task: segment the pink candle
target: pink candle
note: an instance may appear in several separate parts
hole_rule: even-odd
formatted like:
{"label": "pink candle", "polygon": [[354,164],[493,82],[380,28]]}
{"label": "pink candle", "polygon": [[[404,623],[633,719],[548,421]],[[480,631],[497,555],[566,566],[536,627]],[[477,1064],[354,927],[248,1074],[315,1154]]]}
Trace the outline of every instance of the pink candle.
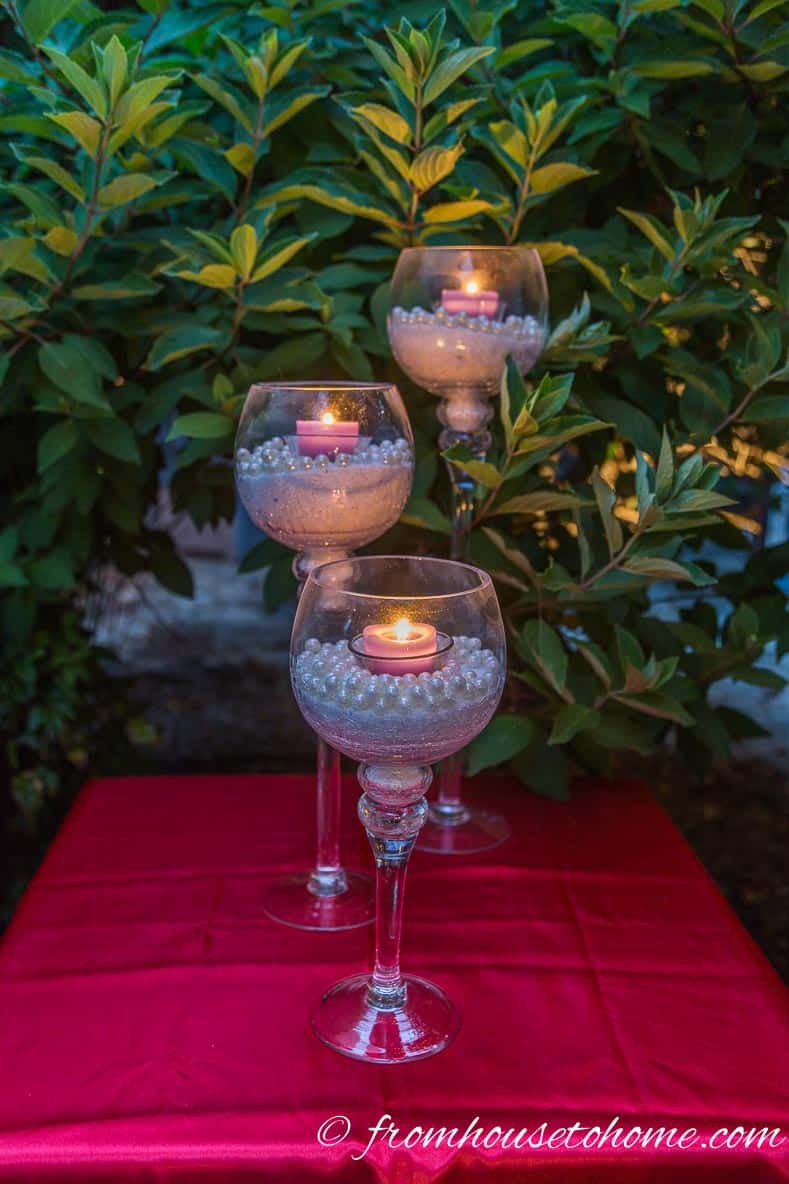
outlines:
{"label": "pink candle", "polygon": [[499,302],[499,293],[494,290],[480,290],[479,284],[474,281],[470,281],[461,289],[442,289],[441,298],[441,306],[447,313],[454,314],[464,312],[472,316],[484,316],[493,317],[497,314]]}
{"label": "pink candle", "polygon": [[328,412],[323,414],[319,420],[297,420],[296,429],[297,444],[300,455],[312,457],[322,454],[327,455],[340,452],[353,453],[357,446],[359,434],[359,423],[354,421],[337,421],[332,413]]}
{"label": "pink candle", "polygon": [[364,652],[370,660],[366,664],[372,673],[398,675],[427,673],[434,668],[437,646],[437,631],[432,625],[410,622],[404,617],[392,624],[366,626],[363,631]]}

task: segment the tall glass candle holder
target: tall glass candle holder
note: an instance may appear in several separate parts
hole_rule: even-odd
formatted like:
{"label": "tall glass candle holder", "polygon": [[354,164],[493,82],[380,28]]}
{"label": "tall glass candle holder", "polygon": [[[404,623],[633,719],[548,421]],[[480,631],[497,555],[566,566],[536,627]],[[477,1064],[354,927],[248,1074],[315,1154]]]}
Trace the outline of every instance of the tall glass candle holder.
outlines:
{"label": "tall glass candle holder", "polygon": [[[318,565],[349,558],[353,550],[378,538],[397,521],[410,494],[414,469],[413,438],[407,414],[396,387],[387,384],[306,382],[254,384],[250,389],[240,419],[235,448],[235,477],[240,499],[257,527],[296,551],[293,568],[302,588],[309,573]],[[340,756],[319,737],[317,771],[317,860],[313,870],[277,881],[265,892],[264,909],[273,919],[298,928],[328,930],[346,929],[369,923],[373,918],[374,888],[369,876],[342,868],[339,851],[340,803]]]}
{"label": "tall glass candle holder", "polygon": [[[498,394],[507,356],[512,356],[522,375],[533,369],[546,340],[548,297],[546,280],[538,252],[532,248],[513,246],[441,246],[403,249],[392,279],[387,327],[392,352],[402,369],[414,382],[441,398],[437,416],[444,427],[438,438],[442,451],[459,442],[467,446],[476,457],[483,460],[492,440],[486,427],[492,415],[490,399]],[[454,495],[452,558],[465,560],[473,512],[474,483],[455,465],[449,466]]]}
{"label": "tall glass candle holder", "polygon": [[307,722],[325,741],[360,763],[358,775],[363,792],[357,810],[372,847],[376,865],[376,944],[372,974],[356,974],[332,986],[312,1010],[312,1024],[320,1039],[338,1052],[360,1060],[389,1063],[420,1059],[441,1051],[457,1035],[459,1012],[440,987],[419,977],[402,974],[399,964],[406,864],[428,809],[423,795],[431,781],[430,763],[442,760],[470,742],[490,720],[501,697],[506,671],[504,627],[490,576],[476,568],[444,559],[373,556],[322,566],[311,573],[299,602],[291,642],[291,679],[298,704]]}
{"label": "tall glass candle holder", "polygon": [[[547,334],[548,290],[539,254],[532,247],[441,246],[403,249],[391,283],[388,338],[395,358],[412,380],[441,399],[437,415],[443,426],[438,441],[442,451],[457,443],[465,445],[475,459],[484,459],[492,440],[487,425],[492,415],[490,401],[499,391],[507,356],[511,356],[523,375],[530,371],[541,353]],[[419,848],[443,854],[465,854],[485,850],[503,841],[510,834],[510,825],[501,814],[467,807],[461,800],[461,755],[456,755],[442,765],[437,801],[431,803],[429,820],[419,837]],[[463,469],[454,464],[447,465],[454,495],[450,557],[466,560],[474,510],[475,481]]]}

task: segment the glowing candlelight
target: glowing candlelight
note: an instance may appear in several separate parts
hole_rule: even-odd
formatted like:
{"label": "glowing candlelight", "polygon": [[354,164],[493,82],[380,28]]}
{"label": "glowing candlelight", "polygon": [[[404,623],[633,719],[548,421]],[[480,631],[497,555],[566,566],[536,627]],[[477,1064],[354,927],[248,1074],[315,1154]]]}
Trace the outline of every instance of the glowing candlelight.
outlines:
{"label": "glowing candlelight", "polygon": [[340,452],[353,453],[357,446],[359,434],[359,424],[355,421],[338,421],[332,412],[324,412],[318,420],[297,420],[296,435],[298,450],[301,455],[313,457],[322,454],[330,455]]}
{"label": "glowing candlelight", "polygon": [[494,290],[481,289],[480,283],[475,280],[467,280],[461,289],[442,289],[441,298],[441,307],[450,314],[456,314],[464,312],[472,316],[482,316],[495,317],[498,310],[499,300],[499,293]]}
{"label": "glowing candlelight", "polygon": [[397,675],[416,674],[433,670],[436,658],[437,644],[436,628],[428,624],[410,622],[407,618],[400,618],[393,624],[366,626],[363,631],[364,651],[368,658],[366,665],[372,673]]}

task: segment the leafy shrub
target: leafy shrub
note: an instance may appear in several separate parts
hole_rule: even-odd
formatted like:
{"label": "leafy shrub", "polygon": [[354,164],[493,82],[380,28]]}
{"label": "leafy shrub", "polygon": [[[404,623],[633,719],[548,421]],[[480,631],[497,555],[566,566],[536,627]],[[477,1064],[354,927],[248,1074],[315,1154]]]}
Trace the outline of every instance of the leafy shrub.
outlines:
{"label": "leafy shrub", "polygon": [[[148,570],[177,594],[190,594],[191,578],[168,536],[147,524],[166,456],[174,505],[202,527],[233,513],[232,477],[226,462],[243,393],[252,379],[311,375],[395,378],[408,398],[420,450],[415,492],[394,540],[399,548],[436,552],[447,547],[446,478],[434,452],[434,403],[404,382],[390,358],[384,327],[388,278],[403,244],[460,241],[534,243],[548,268],[554,330],[533,383],[505,375],[494,449],[485,464],[452,454],[480,483],[472,554],[497,577],[512,641],[513,673],[504,712],[474,746],[474,768],[509,759],[527,783],[544,792],[564,794],[569,763],[605,770],[618,750],[651,751],[671,731],[690,762],[726,755],[731,740],[758,730],[743,713],[710,705],[707,692],[723,676],[772,686],[778,677],[753,664],[770,641],[788,645],[785,604],[774,580],[786,570],[786,549],[763,550],[748,499],[761,506],[786,463],[787,377],[785,346],[789,261],[779,220],[788,38],[775,0],[647,0],[520,5],[455,0],[448,21],[429,4],[411,3],[395,29],[388,5],[276,0],[267,5],[149,0],[103,13],[90,1],[8,0],[0,64],[3,236],[0,240],[0,321],[4,473],[0,570],[3,645],[18,672],[7,685],[6,754],[23,777],[51,758],[50,742],[18,714],[40,689],[27,668],[62,643],[63,625],[109,565],[129,575]],[[269,564],[268,601],[288,593],[290,555],[265,542],[246,564]],[[653,584],[673,584],[674,620],[648,611]],[[34,736],[22,757],[15,736]]]}

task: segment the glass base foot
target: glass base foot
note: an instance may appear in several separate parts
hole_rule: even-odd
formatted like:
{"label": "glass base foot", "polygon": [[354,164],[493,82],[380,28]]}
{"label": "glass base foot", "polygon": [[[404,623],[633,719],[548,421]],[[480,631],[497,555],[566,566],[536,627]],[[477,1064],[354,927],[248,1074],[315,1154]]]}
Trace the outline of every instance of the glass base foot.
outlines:
{"label": "glass base foot", "polygon": [[460,1013],[443,991],[433,984],[419,977],[405,975],[406,992],[404,1006],[390,1009],[373,1008],[368,999],[369,974],[358,974],[342,980],[329,989],[312,1008],[311,1021],[314,1032],[324,1044],[347,1057],[375,1063],[390,1064],[427,1058],[440,1052],[453,1041],[460,1028]]}
{"label": "glass base foot", "polygon": [[495,847],[506,840],[511,834],[511,826],[504,816],[494,812],[466,807],[459,821],[448,821],[431,805],[428,817],[417,838],[416,846],[418,850],[441,854],[467,855],[484,851]]}
{"label": "glass base foot", "polygon": [[348,889],[336,896],[317,896],[308,890],[311,873],[302,873],[286,877],[268,885],[263,898],[263,910],[271,919],[285,925],[306,930],[336,931],[357,928],[371,923],[375,915],[375,885],[372,877],[362,873],[346,871]]}

